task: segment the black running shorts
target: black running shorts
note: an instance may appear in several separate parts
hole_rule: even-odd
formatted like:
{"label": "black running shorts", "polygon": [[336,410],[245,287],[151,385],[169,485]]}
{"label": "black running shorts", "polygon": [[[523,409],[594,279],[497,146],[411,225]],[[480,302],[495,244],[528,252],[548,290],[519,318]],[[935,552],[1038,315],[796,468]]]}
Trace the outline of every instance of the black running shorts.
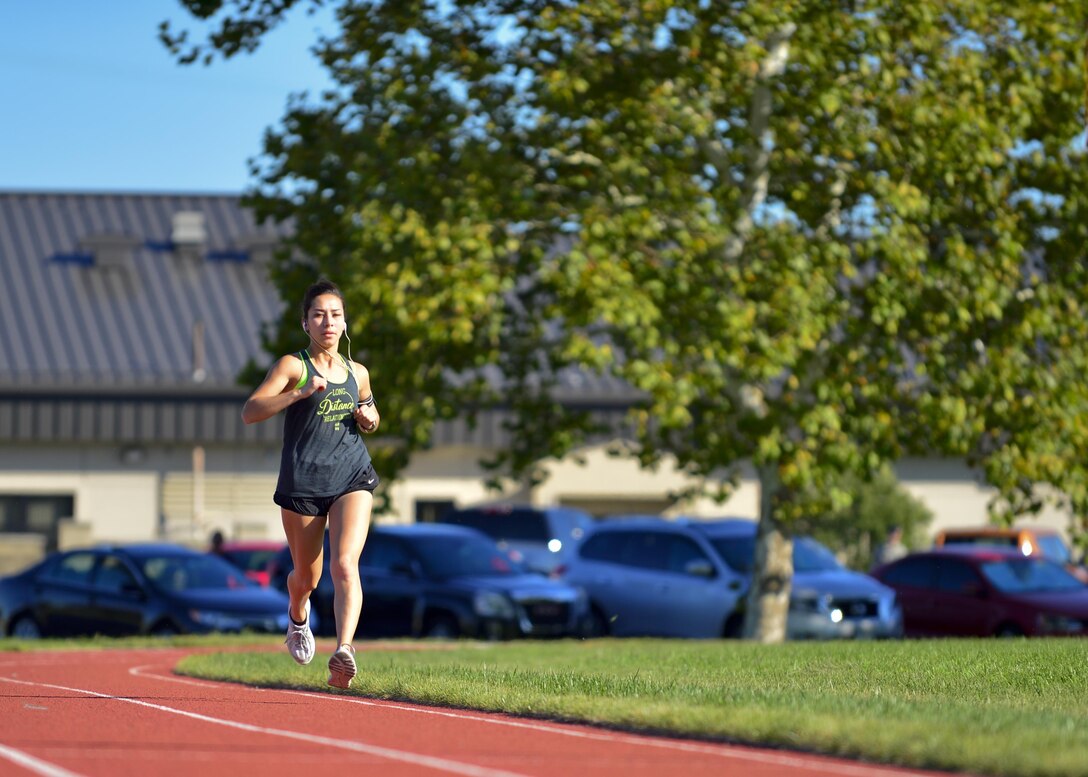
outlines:
{"label": "black running shorts", "polygon": [[297,497],[284,495],[277,491],[273,498],[274,503],[281,507],[301,515],[310,516],[326,516],[334,503],[343,496],[349,493],[362,490],[373,492],[379,484],[380,480],[371,463],[348,487],[338,494],[330,496],[308,497]]}

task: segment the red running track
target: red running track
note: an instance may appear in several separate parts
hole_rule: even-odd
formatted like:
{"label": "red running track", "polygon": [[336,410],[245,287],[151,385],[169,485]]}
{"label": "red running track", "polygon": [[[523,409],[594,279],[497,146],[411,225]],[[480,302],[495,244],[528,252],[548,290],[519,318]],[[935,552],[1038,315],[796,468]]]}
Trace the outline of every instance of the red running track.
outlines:
{"label": "red running track", "polygon": [[380,773],[384,777],[415,775],[466,775],[470,777],[659,777],[663,775],[745,777],[842,775],[846,777],[886,777],[939,774],[781,751],[647,736],[491,714],[370,700],[346,694],[272,690],[174,676],[172,666],[192,649],[154,649],[0,654],[0,775],[45,775],[49,777],[137,775],[200,777],[303,775]]}

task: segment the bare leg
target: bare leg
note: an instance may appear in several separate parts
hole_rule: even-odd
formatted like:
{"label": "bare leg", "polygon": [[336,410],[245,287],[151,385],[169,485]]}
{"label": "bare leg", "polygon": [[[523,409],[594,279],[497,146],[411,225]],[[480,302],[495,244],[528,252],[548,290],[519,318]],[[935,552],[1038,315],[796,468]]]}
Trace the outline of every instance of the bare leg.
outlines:
{"label": "bare leg", "polygon": [[336,618],[338,646],[353,643],[359,620],[363,597],[359,576],[359,560],[369,529],[374,495],[367,491],[355,491],[341,497],[332,506],[329,516],[330,550],[330,569],[335,591],[334,609]]}
{"label": "bare leg", "polygon": [[305,614],[305,604],[320,580],[323,564],[323,542],[326,523],[325,516],[303,516],[281,507],[281,519],[291,554],[294,568],[287,578],[287,584],[290,600],[289,615],[297,622],[303,622]]}

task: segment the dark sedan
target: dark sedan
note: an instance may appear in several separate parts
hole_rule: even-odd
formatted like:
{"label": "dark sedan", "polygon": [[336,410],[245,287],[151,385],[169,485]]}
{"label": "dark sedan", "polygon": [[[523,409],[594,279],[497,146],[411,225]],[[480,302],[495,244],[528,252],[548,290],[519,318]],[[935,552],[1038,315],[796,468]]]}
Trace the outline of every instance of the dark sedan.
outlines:
{"label": "dark sedan", "polygon": [[[496,546],[494,541],[475,529],[443,524],[417,524],[398,526],[373,526],[359,562],[364,599],[358,634],[364,637],[415,636],[505,639],[521,637],[556,637],[580,635],[589,623],[586,595],[578,588],[523,570]],[[333,633],[332,604],[333,591],[328,572],[328,538],[326,534],[325,571],[311,601],[325,626],[324,633]],[[290,553],[282,552],[273,565],[272,585],[286,591],[286,576],[291,568]]]}
{"label": "dark sedan", "polygon": [[52,554],[21,573],[0,580],[0,634],[24,638],[96,635],[118,636],[143,634],[160,635],[213,632],[279,632],[286,629],[288,600],[283,593],[253,584],[241,571],[220,558],[169,543],[79,549]]}
{"label": "dark sedan", "polygon": [[1059,564],[1041,557],[1025,556],[1018,550],[953,546],[913,554],[873,570],[872,575],[896,590],[903,610],[905,631],[908,636],[1029,636],[1088,635],[1088,588]]}

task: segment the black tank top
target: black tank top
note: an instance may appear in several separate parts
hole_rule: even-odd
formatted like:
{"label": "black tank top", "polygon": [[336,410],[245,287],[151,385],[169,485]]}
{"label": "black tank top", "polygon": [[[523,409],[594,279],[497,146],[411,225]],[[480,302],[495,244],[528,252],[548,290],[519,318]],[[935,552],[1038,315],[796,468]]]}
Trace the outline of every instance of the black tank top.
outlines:
{"label": "black tank top", "polygon": [[[293,497],[326,497],[339,495],[371,465],[371,458],[351,413],[358,402],[358,386],[352,369],[345,359],[348,375],[345,382],[337,384],[329,381],[326,388],[292,404],[285,410],[284,437],[277,493]],[[303,365],[302,377],[297,387],[305,386],[310,372],[320,375],[306,350],[298,353]]]}

